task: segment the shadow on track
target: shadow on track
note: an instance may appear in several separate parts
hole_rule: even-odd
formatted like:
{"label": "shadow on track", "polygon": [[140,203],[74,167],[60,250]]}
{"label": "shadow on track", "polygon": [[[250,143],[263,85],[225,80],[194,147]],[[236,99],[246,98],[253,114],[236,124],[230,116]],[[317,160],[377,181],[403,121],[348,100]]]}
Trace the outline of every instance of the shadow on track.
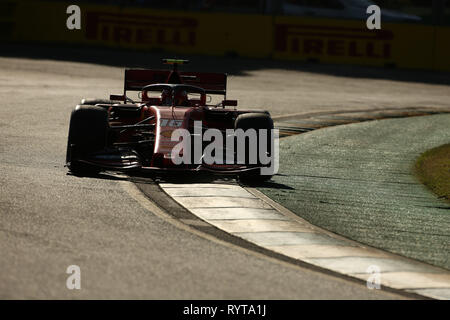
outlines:
{"label": "shadow on track", "polygon": [[238,184],[245,187],[263,187],[277,189],[294,190],[292,187],[270,181],[258,183],[245,183],[238,181],[234,175],[224,176],[226,175],[216,175],[209,173],[202,172],[164,173],[165,174],[157,173],[130,172],[126,174],[118,174],[114,172],[105,172],[80,175],[75,175],[68,171],[67,175],[71,175],[80,178],[86,178],[119,181],[128,181],[133,183],[146,184],[162,183],[181,184],[196,184],[209,183],[232,184]]}
{"label": "shadow on track", "polygon": [[446,72],[415,70],[344,65],[320,64],[311,62],[287,61],[277,61],[269,59],[255,59],[236,57],[225,57],[198,55],[180,55],[159,51],[135,51],[116,48],[110,49],[82,46],[54,46],[39,44],[32,45],[26,44],[2,44],[1,57],[14,57],[36,59],[48,59],[60,61],[68,61],[99,64],[108,66],[138,68],[148,68],[161,69],[161,59],[169,57],[185,58],[191,60],[191,64],[183,66],[183,70],[190,71],[219,72],[225,72],[231,75],[237,75],[244,76],[249,72],[262,69],[275,69],[313,73],[343,77],[393,80],[398,81],[450,85],[450,73]]}

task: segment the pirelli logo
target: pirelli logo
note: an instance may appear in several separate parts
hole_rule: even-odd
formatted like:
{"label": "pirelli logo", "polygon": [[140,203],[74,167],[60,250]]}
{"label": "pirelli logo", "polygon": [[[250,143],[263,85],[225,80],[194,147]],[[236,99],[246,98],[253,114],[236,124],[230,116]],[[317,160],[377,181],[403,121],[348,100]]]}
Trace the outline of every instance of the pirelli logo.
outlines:
{"label": "pirelli logo", "polygon": [[182,47],[191,46],[195,46],[198,23],[196,19],[181,17],[167,17],[155,15],[130,15],[96,12],[88,12],[87,15],[86,35],[89,40],[96,40],[112,42],[119,44],[129,44],[159,46],[177,46]]}
{"label": "pirelli logo", "polygon": [[275,30],[275,52],[284,53],[301,56],[318,56],[366,58],[381,59],[387,59],[391,58],[393,32],[386,30],[371,30],[346,27],[332,27],[305,25],[277,24]]}

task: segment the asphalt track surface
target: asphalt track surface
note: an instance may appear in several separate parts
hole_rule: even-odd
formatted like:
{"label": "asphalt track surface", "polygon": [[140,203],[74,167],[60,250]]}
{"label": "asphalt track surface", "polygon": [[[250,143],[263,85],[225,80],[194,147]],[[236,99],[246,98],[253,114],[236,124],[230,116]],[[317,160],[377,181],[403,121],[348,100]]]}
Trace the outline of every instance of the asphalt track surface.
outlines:
{"label": "asphalt track surface", "polygon": [[[101,178],[81,178],[68,175],[64,165],[67,133],[70,111],[83,97],[105,97],[110,93],[121,93],[123,68],[119,67],[84,63],[7,57],[0,60],[0,298],[69,298],[220,299],[390,299],[404,296],[384,291],[368,290],[364,285],[305,268],[284,263],[206,238],[177,227],[145,208],[125,191],[119,178],[105,176]],[[367,102],[366,107],[382,104],[377,98],[384,96],[387,103],[405,106],[412,102],[416,104],[444,104],[450,96],[450,92],[445,84],[426,84],[388,80],[365,80],[349,77],[338,78],[334,75],[272,68],[247,71],[230,77],[229,84],[230,97],[241,99],[243,106],[269,109],[273,114],[294,113],[305,111],[348,108]],[[66,285],[66,267],[76,264],[81,268],[81,290],[67,290]],[[224,68],[237,62],[217,59],[217,64]],[[363,94],[355,94],[356,87]],[[397,99],[388,96],[396,93]]]}

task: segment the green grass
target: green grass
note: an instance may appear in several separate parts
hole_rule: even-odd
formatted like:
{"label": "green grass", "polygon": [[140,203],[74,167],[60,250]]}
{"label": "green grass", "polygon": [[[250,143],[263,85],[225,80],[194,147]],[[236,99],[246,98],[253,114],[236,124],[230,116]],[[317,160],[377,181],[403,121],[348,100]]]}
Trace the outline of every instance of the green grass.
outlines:
{"label": "green grass", "polygon": [[417,159],[415,169],[420,181],[440,197],[450,202],[450,144],[446,144],[433,149],[429,150],[424,153]]}

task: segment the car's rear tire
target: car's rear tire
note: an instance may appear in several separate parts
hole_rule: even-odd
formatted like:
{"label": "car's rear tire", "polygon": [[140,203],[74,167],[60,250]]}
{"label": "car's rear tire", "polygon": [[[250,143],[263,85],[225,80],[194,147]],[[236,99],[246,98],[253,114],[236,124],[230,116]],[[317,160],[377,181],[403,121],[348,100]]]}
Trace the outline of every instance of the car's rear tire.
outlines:
{"label": "car's rear tire", "polygon": [[[266,150],[272,153],[271,146],[271,131],[274,127],[273,125],[273,121],[269,114],[265,113],[246,113],[238,116],[235,121],[235,129],[242,129],[245,131],[249,129],[254,129],[258,132],[259,129],[267,129],[270,134],[268,134],[266,144]],[[272,175],[262,175],[259,169],[254,170],[246,171],[239,174],[239,180],[245,183],[261,183],[271,179]],[[246,162],[249,158],[248,153],[249,148],[248,141],[246,141]],[[257,150],[259,155],[259,136],[258,137]],[[258,165],[263,166],[259,163],[259,159],[258,158]]]}
{"label": "car's rear tire", "polygon": [[72,112],[70,120],[68,139],[66,158],[66,162],[68,167],[72,173],[80,175],[91,174],[100,171],[98,168],[90,166],[82,162],[78,161],[90,154],[96,152],[103,150],[107,145],[108,130],[109,128],[107,110],[103,108],[89,105],[78,105]]}

